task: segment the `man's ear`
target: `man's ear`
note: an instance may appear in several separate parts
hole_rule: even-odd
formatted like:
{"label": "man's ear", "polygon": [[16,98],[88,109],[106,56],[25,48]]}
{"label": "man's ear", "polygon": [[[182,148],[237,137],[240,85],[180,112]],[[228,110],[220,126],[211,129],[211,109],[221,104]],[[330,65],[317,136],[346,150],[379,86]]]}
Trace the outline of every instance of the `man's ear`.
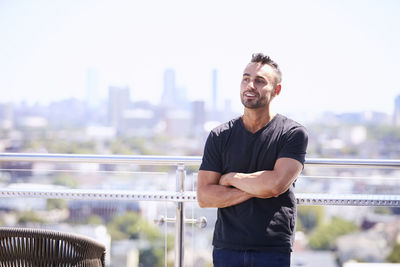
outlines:
{"label": "man's ear", "polygon": [[280,83],[276,85],[274,91],[274,96],[276,96],[280,94],[281,90],[282,87]]}

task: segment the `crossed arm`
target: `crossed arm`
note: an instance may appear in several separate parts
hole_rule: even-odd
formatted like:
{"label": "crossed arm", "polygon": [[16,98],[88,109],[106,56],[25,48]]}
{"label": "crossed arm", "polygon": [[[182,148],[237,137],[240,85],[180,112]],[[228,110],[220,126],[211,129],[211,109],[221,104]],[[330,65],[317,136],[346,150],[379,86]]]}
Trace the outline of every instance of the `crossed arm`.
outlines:
{"label": "crossed arm", "polygon": [[241,203],[253,197],[266,198],[276,197],[287,191],[302,170],[302,165],[299,161],[289,158],[279,158],[276,162],[273,170],[269,171],[260,171],[252,173],[239,173],[233,172],[222,175],[217,172],[200,170],[198,174],[197,197],[200,207],[214,207],[223,208]]}

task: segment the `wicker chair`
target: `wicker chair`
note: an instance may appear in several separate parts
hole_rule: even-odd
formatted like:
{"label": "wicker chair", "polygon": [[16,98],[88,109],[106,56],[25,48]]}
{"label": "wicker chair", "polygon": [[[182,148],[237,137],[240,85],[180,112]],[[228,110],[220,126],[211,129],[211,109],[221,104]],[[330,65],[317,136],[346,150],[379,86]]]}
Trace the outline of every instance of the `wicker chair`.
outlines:
{"label": "wicker chair", "polygon": [[65,233],[57,231],[41,229],[17,228],[12,228],[0,227],[0,267],[59,267],[103,267],[105,264],[105,246],[96,241],[80,235]]}

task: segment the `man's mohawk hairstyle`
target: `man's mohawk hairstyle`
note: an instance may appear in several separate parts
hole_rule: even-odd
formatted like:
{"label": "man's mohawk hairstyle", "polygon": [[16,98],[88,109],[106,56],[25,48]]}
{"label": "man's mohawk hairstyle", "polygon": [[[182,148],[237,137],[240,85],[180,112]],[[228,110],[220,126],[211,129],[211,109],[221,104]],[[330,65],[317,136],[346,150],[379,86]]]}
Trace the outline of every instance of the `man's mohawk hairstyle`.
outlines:
{"label": "man's mohawk hairstyle", "polygon": [[274,70],[275,69],[277,76],[277,82],[280,83],[281,81],[281,71],[277,63],[270,58],[269,56],[265,55],[262,53],[254,53],[252,56],[251,62],[254,63],[259,63],[263,65],[267,64],[271,66]]}

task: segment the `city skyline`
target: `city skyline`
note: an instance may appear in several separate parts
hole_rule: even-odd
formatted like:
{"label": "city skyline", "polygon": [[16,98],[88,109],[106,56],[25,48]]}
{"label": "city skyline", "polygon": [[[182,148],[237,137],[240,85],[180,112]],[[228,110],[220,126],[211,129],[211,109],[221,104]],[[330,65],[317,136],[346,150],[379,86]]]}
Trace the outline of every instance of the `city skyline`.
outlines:
{"label": "city skyline", "polygon": [[255,1],[245,2],[250,12],[240,3],[205,1],[201,3],[190,3],[175,0],[164,3],[160,1],[138,3],[127,1],[108,2],[104,1],[66,2],[26,2],[1,1],[0,6],[0,31],[2,38],[0,45],[0,102],[13,102],[46,103],[71,97],[86,99],[88,70],[95,70],[100,98],[106,99],[109,86],[126,86],[130,88],[132,101],[146,100],[157,105],[162,98],[163,74],[166,69],[174,69],[176,76],[176,86],[187,89],[187,98],[192,101],[201,100],[212,106],[213,84],[213,70],[218,70],[217,89],[218,108],[222,109],[225,101],[230,99],[234,112],[242,112],[239,96],[239,84],[242,71],[254,52],[265,52],[278,62],[283,72],[283,90],[273,105],[275,111],[289,114],[298,112],[319,113],[330,111],[338,113],[351,112],[375,111],[393,114],[395,97],[400,94],[400,84],[396,74],[400,66],[400,37],[396,33],[400,25],[400,4],[396,1],[340,1],[333,3],[326,1],[286,1],[281,3]]}
{"label": "city skyline", "polygon": [[[218,99],[218,88],[217,84],[218,70],[214,68],[211,72],[212,78],[212,84],[209,89],[210,95],[208,99],[190,99],[186,97],[187,89],[185,86],[181,86],[175,83],[175,73],[174,69],[169,68],[164,71],[164,83],[162,87],[159,101],[152,101],[148,99],[132,99],[132,89],[129,84],[119,83],[109,84],[104,90],[106,92],[100,92],[97,79],[98,75],[96,70],[92,69],[87,69],[86,87],[83,95],[79,97],[73,95],[58,98],[47,101],[34,100],[29,101],[25,99],[14,101],[9,101],[0,99],[0,104],[12,104],[18,106],[22,105],[31,106],[46,106],[73,99],[80,101],[86,105],[89,109],[95,109],[108,104],[110,97],[110,88],[124,88],[127,92],[126,99],[132,103],[147,103],[156,107],[161,107],[182,110],[188,110],[191,103],[200,102],[204,102],[206,109],[211,112],[223,112],[225,108],[232,108],[231,101],[233,100],[228,98],[222,99]],[[344,111],[342,110],[324,110],[316,115],[317,117],[326,113],[340,114],[353,113],[367,113],[371,112],[384,113],[390,116],[394,116],[398,119],[400,93],[392,99],[393,107],[388,109],[388,111],[372,110],[374,109]],[[166,74],[174,77],[172,83],[165,78]],[[240,113],[240,109],[232,109],[233,112]],[[175,97],[167,95],[172,92],[175,93]],[[300,114],[310,114],[301,110]]]}

